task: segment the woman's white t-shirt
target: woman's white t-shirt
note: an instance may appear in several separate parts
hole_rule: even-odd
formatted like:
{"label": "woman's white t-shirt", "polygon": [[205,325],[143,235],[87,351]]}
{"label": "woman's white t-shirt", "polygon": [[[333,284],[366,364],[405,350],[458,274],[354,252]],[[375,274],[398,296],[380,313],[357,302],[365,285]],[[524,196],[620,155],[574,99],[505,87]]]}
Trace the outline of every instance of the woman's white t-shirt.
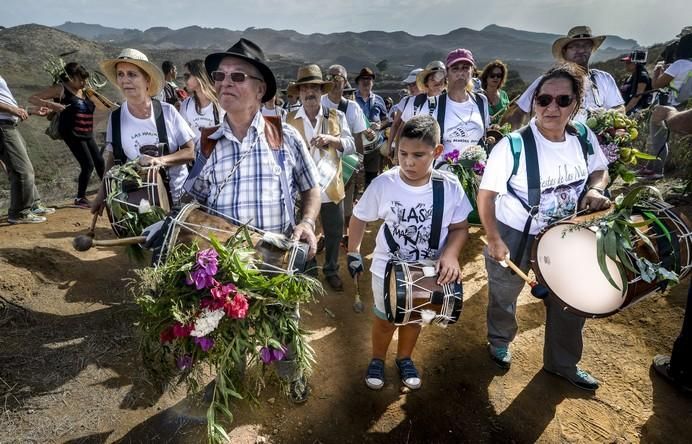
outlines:
{"label": "woman's white t-shirt", "polygon": [[212,101],[198,113],[195,103],[194,97],[190,96],[181,103],[179,111],[194,133],[194,137],[195,145],[197,146],[200,136],[200,128],[218,126],[225,115],[225,110],[219,109],[218,113],[218,123],[215,119],[214,114],[214,105]]}
{"label": "woman's white t-shirt", "polygon": [[[152,104],[150,117],[146,119],[140,119],[132,115],[129,111],[127,101],[121,105],[120,121],[121,125],[121,142],[125,156],[129,160],[137,159],[140,155],[140,147],[148,145],[155,145],[159,143],[159,139]],[[187,123],[173,106],[165,102],[161,102],[168,139],[169,152],[174,153],[178,148],[194,138],[194,133]],[[178,200],[182,193],[182,187],[188,175],[187,165],[175,165],[167,168],[170,180],[170,189],[174,201]],[[106,135],[106,150],[113,153],[111,120],[109,117]]]}
{"label": "woman's white t-shirt", "polygon": [[463,222],[472,210],[470,202],[466,196],[456,176],[445,172],[435,172],[443,179],[444,193],[444,208],[441,228],[439,248],[435,251],[429,248],[433,207],[432,180],[422,186],[410,186],[400,178],[400,168],[397,166],[381,174],[373,180],[353,210],[353,216],[365,222],[384,220],[378,232],[370,272],[383,279],[387,262],[391,257],[384,233],[384,223],[388,225],[395,241],[400,249],[400,258],[405,261],[436,260],[446,243],[449,225]]}
{"label": "woman's white t-shirt", "polygon": [[[577,137],[567,134],[565,142],[552,142],[543,137],[536,127],[534,118],[529,122],[536,142],[541,185],[541,194],[539,212],[532,222],[530,234],[536,234],[547,225],[575,213],[578,205],[578,200],[584,190],[589,174],[599,170],[607,170],[607,161],[593,132],[588,131],[588,136],[595,153],[588,156],[588,165],[585,164],[582,148]],[[508,193],[507,182],[525,203],[528,199],[528,189],[525,154],[525,148],[521,151],[517,173],[512,175],[514,160],[509,140],[505,137],[494,146],[486,165],[480,188],[498,193],[498,197],[495,203],[495,211],[497,220],[519,231],[523,231],[528,215],[521,203],[516,197]]]}

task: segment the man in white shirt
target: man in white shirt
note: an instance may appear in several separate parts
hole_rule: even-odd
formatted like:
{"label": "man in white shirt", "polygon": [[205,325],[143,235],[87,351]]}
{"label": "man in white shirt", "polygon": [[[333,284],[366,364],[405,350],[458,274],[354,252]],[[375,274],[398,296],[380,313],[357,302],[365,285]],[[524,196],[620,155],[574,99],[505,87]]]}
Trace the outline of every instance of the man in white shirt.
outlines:
{"label": "man in white shirt", "polygon": [[345,194],[341,164],[341,155],[355,153],[355,145],[344,113],[335,109],[329,109],[321,105],[322,94],[327,93],[333,86],[332,82],[323,80],[320,68],[316,65],[309,65],[299,68],[296,82],[289,86],[289,94],[298,94],[302,104],[301,108],[288,114],[286,122],[295,128],[302,137],[310,152],[319,172],[319,183],[321,190],[321,201],[320,216],[325,237],[325,261],[323,269],[327,283],[335,290],[343,291],[343,284],[338,274],[338,263],[339,245],[342,237],[344,220],[343,201]]}
{"label": "man in white shirt", "polygon": [[[569,62],[578,64],[585,70],[584,83],[585,97],[574,120],[585,122],[590,112],[600,109],[612,109],[624,113],[625,109],[623,100],[618,87],[612,76],[607,72],[589,68],[589,60],[593,52],[597,50],[606,38],[606,36],[593,36],[589,26],[576,26],[569,30],[567,36],[558,38],[552,45],[552,54],[558,62]],[[531,105],[535,89],[542,77],[538,77],[517,100],[518,109],[513,113],[508,115],[507,121],[511,124],[513,129],[519,128],[525,121],[531,111]]]}

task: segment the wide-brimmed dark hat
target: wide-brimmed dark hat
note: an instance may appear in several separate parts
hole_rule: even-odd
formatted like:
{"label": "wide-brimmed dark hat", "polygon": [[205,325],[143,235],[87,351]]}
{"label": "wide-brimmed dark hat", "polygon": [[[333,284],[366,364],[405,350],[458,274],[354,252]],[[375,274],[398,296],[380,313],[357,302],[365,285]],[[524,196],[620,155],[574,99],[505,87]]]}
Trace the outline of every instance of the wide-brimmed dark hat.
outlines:
{"label": "wide-brimmed dark hat", "polygon": [[367,67],[363,67],[355,78],[355,83],[357,84],[358,83],[360,78],[363,77],[372,77],[374,81],[376,77],[374,72],[371,68]]}
{"label": "wide-brimmed dark hat", "polygon": [[220,61],[225,57],[237,57],[250,63],[258,69],[266,84],[266,92],[262,98],[262,102],[266,102],[276,94],[276,80],[274,75],[270,68],[266,65],[264,54],[260,47],[253,42],[244,38],[242,38],[225,52],[214,53],[209,55],[205,58],[205,67],[209,75],[218,68]]}

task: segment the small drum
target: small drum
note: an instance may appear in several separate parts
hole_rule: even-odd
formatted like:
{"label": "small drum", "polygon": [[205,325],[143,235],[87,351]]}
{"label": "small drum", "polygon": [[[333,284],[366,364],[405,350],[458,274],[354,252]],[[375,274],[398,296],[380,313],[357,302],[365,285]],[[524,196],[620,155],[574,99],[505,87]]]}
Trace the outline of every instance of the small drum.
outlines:
{"label": "small drum", "polygon": [[247,244],[257,252],[256,257],[260,263],[257,267],[268,273],[281,273],[286,274],[303,273],[306,267],[309,248],[307,244],[291,240],[280,234],[267,233],[261,234],[248,229],[241,233],[241,227],[233,224],[223,217],[210,214],[202,210],[198,203],[191,203],[182,207],[178,213],[167,218],[162,228],[164,234],[163,243],[153,262],[159,266],[171,251],[173,246],[179,243],[190,245],[195,241],[201,246],[210,246],[210,236],[214,236],[219,242],[224,242],[234,236],[247,236]]}
{"label": "small drum", "polygon": [[433,262],[421,263],[410,263],[392,260],[388,262],[385,272],[384,283],[384,302],[387,319],[397,325],[404,325],[412,323],[428,324],[432,323],[444,327],[458,321],[461,312],[463,303],[461,285],[455,282],[442,285],[437,284],[438,277]]}
{"label": "small drum", "polygon": [[111,226],[116,236],[120,238],[140,235],[144,228],[164,218],[170,210],[170,197],[166,187],[159,167],[145,167],[138,165],[136,161],[132,161],[123,165],[115,166],[106,173],[104,179],[106,194],[106,207]]}
{"label": "small drum", "polygon": [[384,131],[374,130],[374,135],[369,135],[365,130],[361,134],[361,140],[363,147],[365,155],[368,155],[380,149],[380,147],[385,141]]}
{"label": "small drum", "polygon": [[[593,216],[578,217],[549,226],[536,237],[532,250],[532,268],[539,282],[548,288],[565,308],[580,316],[593,318],[609,316],[637,302],[652,292],[665,288],[667,281],[660,279],[650,283],[643,280],[639,275],[628,270],[622,265],[606,257],[606,265],[612,278],[621,290],[612,286],[600,269],[597,259],[596,228],[582,228]],[[663,202],[649,202],[650,208],[635,208],[631,219],[632,223],[643,223],[655,216],[661,224],[652,221],[640,228],[652,243],[656,251],[655,256],[641,239],[631,240],[637,255],[656,263],[661,261],[668,270],[677,272],[681,281],[689,272],[692,262],[692,243],[690,225],[685,216]],[[620,266],[628,281],[623,283]]]}
{"label": "small drum", "polygon": [[362,155],[357,153],[355,154],[345,155],[341,157],[342,172],[342,176],[344,184],[346,185],[356,172],[359,171],[362,165]]}

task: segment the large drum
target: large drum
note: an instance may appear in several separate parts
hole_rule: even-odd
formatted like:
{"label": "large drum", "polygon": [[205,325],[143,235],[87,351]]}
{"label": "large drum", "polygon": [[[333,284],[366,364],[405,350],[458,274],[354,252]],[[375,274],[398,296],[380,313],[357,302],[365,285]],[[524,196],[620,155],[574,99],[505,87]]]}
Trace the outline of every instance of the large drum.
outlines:
{"label": "large drum", "polygon": [[164,218],[170,211],[170,197],[166,187],[159,167],[142,167],[134,161],[119,166],[115,166],[105,174],[104,180],[106,193],[106,208],[111,226],[116,236],[120,238],[140,235],[144,228]]}
{"label": "large drum", "polygon": [[220,242],[224,242],[234,236],[245,236],[249,247],[255,248],[257,258],[261,263],[262,271],[269,273],[281,273],[286,274],[301,273],[305,271],[309,247],[305,243],[293,241],[282,235],[270,233],[259,233],[248,228],[243,230],[238,226],[233,224],[223,217],[210,214],[202,210],[198,203],[184,205],[177,214],[169,216],[162,227],[163,236],[163,242],[155,260],[156,265],[163,263],[174,246],[179,243],[190,245],[195,242],[202,247],[209,247],[211,235]]}
{"label": "large drum", "polygon": [[[580,316],[596,318],[609,316],[633,304],[652,292],[665,288],[667,280],[659,279],[649,283],[643,280],[641,276],[630,271],[606,256],[606,265],[611,277],[621,290],[612,286],[598,265],[596,231],[597,218],[589,223],[589,215],[565,221],[549,226],[536,237],[532,250],[532,268],[539,282],[548,288],[565,308]],[[645,257],[653,263],[662,263],[666,269],[676,272],[681,280],[689,273],[692,262],[692,242],[689,221],[682,214],[663,202],[650,202],[651,208],[635,208],[630,222],[643,224],[640,228],[650,240],[656,251],[654,255],[641,239],[631,239],[638,256]],[[626,277],[625,283],[621,276],[621,270]]]}
{"label": "large drum", "polygon": [[437,284],[438,276],[433,262],[419,263],[410,263],[399,261],[389,261],[385,270],[384,285],[384,302],[387,319],[397,325],[403,325],[411,323],[431,323],[444,327],[457,321],[461,313],[463,302],[461,285],[455,282],[442,285]]}

